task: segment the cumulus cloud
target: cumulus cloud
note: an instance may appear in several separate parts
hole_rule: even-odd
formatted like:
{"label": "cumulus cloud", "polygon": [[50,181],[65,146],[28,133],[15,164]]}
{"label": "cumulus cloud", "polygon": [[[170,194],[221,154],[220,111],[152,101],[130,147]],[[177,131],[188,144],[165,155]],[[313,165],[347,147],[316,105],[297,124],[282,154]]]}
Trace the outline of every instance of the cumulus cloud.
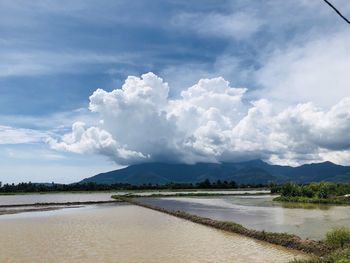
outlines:
{"label": "cumulus cloud", "polygon": [[107,156],[119,164],[129,164],[141,162],[160,161],[193,163],[206,161],[211,162],[234,161],[258,158],[277,163],[296,164],[326,160],[350,164],[350,146],[350,98],[345,98],[328,110],[317,107],[311,103],[307,103],[291,106],[281,111],[276,109],[271,102],[265,99],[247,102],[245,98],[247,90],[243,88],[234,88],[223,78],[202,79],[196,84],[182,91],[180,98],[169,98],[169,85],[153,73],[147,73],[140,77],[132,76],[128,77],[121,89],[116,89],[110,92],[100,89],[96,90],[90,97],[89,111],[99,114],[101,120],[98,126],[87,127],[84,123],[74,122],[72,132],[58,140],[50,138],[49,143],[53,149],[81,153],[95,153]]}
{"label": "cumulus cloud", "polygon": [[132,162],[139,161],[147,157],[141,153],[126,149],[115,140],[113,138],[111,134],[106,131],[96,127],[85,128],[85,124],[81,122],[75,122],[72,127],[72,133],[66,134],[63,138],[61,142],[57,142],[57,141],[51,138],[48,141],[48,142],[54,150],[63,150],[72,152],[77,153],[84,153],[99,154],[108,156],[119,163],[123,163],[123,161]]}

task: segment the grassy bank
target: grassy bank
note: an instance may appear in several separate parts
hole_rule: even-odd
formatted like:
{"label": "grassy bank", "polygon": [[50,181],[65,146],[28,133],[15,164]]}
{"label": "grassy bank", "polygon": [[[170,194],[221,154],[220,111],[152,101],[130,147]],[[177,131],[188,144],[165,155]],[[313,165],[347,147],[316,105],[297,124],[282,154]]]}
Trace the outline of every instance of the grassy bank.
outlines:
{"label": "grassy bank", "polygon": [[43,194],[77,194],[110,193],[117,193],[119,192],[135,194],[139,193],[150,192],[148,193],[157,192],[188,192],[195,193],[199,191],[213,192],[228,191],[236,192],[239,191],[269,191],[269,189],[267,188],[243,188],[225,189],[201,188],[189,189],[184,188],[180,189],[153,189],[131,190],[123,190],[119,189],[113,190],[84,190],[56,191],[48,191],[30,192],[32,191],[24,192],[0,192],[0,196],[5,195],[20,195]]}
{"label": "grassy bank", "polygon": [[331,231],[327,233],[325,241],[328,245],[332,247],[332,251],[328,254],[323,257],[316,257],[306,260],[293,260],[294,263],[350,263],[350,230],[343,227],[339,227],[341,228],[336,228]]}
{"label": "grassy bank", "polygon": [[329,253],[329,254],[322,257],[314,257],[310,259],[304,260],[296,260],[289,262],[292,263],[349,263],[350,261],[350,248],[346,248],[348,249],[340,249],[336,250],[333,252]]}
{"label": "grassy bank", "polygon": [[305,184],[298,184],[291,182],[289,182],[281,185],[275,185],[277,184],[271,186],[271,193],[276,194],[280,194],[280,197],[275,198],[274,201],[287,202],[307,203],[322,204],[349,205],[350,205],[350,183],[331,183],[325,182]]}
{"label": "grassy bank", "polygon": [[22,207],[41,206],[66,206],[85,205],[99,204],[114,203],[119,202],[122,200],[114,199],[116,200],[98,201],[86,201],[78,202],[80,201],[74,202],[50,202],[42,203],[24,204],[16,204],[0,205],[0,208],[9,208]]}
{"label": "grassy bank", "polygon": [[350,261],[350,248],[346,248],[348,249],[340,249],[335,251],[324,257],[320,258],[316,258],[308,260],[304,260],[294,261],[296,263],[349,263]]}
{"label": "grassy bank", "polygon": [[85,194],[104,193],[110,193],[112,194],[118,192],[126,192],[124,191],[103,190],[98,190],[94,191],[88,190],[78,190],[76,191],[59,191],[41,192],[0,192],[0,196],[4,196],[21,195],[41,195],[60,194]]}
{"label": "grassy bank", "polygon": [[112,196],[113,198],[131,203],[140,206],[161,212],[181,218],[197,223],[208,226],[218,229],[230,232],[239,234],[259,240],[268,242],[273,244],[280,245],[292,249],[294,249],[308,253],[311,253],[317,255],[324,255],[330,252],[331,248],[323,242],[311,240],[304,240],[297,236],[285,233],[275,233],[248,229],[239,224],[233,222],[221,221],[190,214],[182,211],[175,211],[153,206],[146,204],[140,202],[132,198],[123,197],[117,196]]}
{"label": "grassy bank", "polygon": [[282,185],[271,185],[271,193],[280,194],[280,197],[275,198],[274,201],[287,202],[309,203],[322,204],[350,205],[350,184],[342,183],[330,183],[326,182],[305,184],[303,185],[298,184],[289,182]]}
{"label": "grassy bank", "polygon": [[281,196],[274,198],[273,201],[285,202],[302,203],[307,203],[322,204],[326,204],[345,205],[350,205],[350,198],[344,198],[340,197],[336,198],[322,198],[310,197],[312,198],[306,197],[298,197],[284,196]]}
{"label": "grassy bank", "polygon": [[124,196],[126,196],[130,198],[149,197],[202,197],[221,196],[238,196],[247,195],[251,196],[262,195],[270,194],[268,193],[248,193],[250,192],[244,193],[234,193],[234,191],[231,192],[233,193],[217,193],[219,192],[211,193],[200,193],[196,192],[178,193],[173,193],[169,194],[157,193],[146,195],[140,195],[136,193],[131,193]]}

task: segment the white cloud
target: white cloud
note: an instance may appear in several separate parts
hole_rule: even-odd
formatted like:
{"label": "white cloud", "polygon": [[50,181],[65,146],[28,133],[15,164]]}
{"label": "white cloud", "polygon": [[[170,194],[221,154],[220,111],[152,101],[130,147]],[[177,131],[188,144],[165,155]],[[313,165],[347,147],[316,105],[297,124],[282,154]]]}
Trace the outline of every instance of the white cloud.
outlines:
{"label": "white cloud", "polygon": [[213,13],[208,14],[206,13],[183,13],[176,16],[173,20],[173,24],[177,26],[184,27],[187,29],[191,29],[201,35],[208,36],[213,36],[236,39],[240,40],[248,38],[257,32],[263,24],[263,21],[250,13],[250,14],[243,12],[238,12],[229,14]]}
{"label": "white cloud", "polygon": [[0,77],[19,76],[29,76],[44,75],[62,73],[80,72],[85,70],[86,66],[90,65],[109,64],[123,63],[124,64],[131,64],[131,61],[137,57],[132,54],[117,55],[115,54],[101,54],[90,52],[57,52],[32,50],[17,52],[14,51],[9,48],[0,52]]}
{"label": "white cloud", "polygon": [[150,161],[174,161],[190,163],[205,161],[216,162],[260,158],[278,163],[300,164],[306,162],[321,161],[328,158],[339,163],[350,164],[349,154],[350,106],[350,98],[345,98],[328,110],[316,107],[313,103],[298,104],[279,111],[269,100],[262,99],[251,102],[245,102],[246,88],[233,88],[222,78],[202,79],[195,85],[183,91],[178,99],[169,98],[169,85],[153,73],[147,73],[139,77],[128,77],[122,88],[108,92],[101,89],[96,90],[90,98],[90,110],[100,115],[101,121],[99,125],[87,128],[80,122],[74,123],[72,133],[67,134],[60,140],[49,140],[53,149],[82,153],[95,153],[107,156],[118,163],[127,164]]}
{"label": "white cloud", "polygon": [[29,160],[47,160],[56,161],[65,159],[66,157],[53,151],[43,150],[31,149],[30,151],[20,150],[9,148],[5,149],[5,150],[7,157],[14,159]]}
{"label": "white cloud", "polygon": [[34,143],[43,142],[49,136],[47,133],[35,130],[30,129],[16,128],[8,126],[1,126],[0,124],[0,145],[3,144],[17,144]]}
{"label": "white cloud", "polygon": [[119,144],[113,139],[111,134],[106,131],[96,127],[92,127],[85,129],[85,124],[80,122],[73,123],[72,133],[64,136],[62,141],[58,142],[53,139],[49,139],[48,142],[53,150],[63,150],[76,153],[94,153],[108,156],[114,160],[121,164],[125,161],[131,162],[140,161],[147,157],[138,152],[132,151],[125,148]]}
{"label": "white cloud", "polygon": [[258,92],[260,96],[264,95],[273,100],[286,102],[287,104],[294,103],[307,102],[311,101],[315,103],[319,106],[331,106],[343,98],[350,96],[350,77],[349,73],[350,63],[350,37],[346,28],[346,31],[331,33],[321,37],[314,35],[310,35],[311,40],[307,41],[301,45],[292,45],[286,49],[279,50],[275,50],[272,55],[267,56],[267,60],[263,62],[264,66],[257,72],[257,82],[265,88]]}

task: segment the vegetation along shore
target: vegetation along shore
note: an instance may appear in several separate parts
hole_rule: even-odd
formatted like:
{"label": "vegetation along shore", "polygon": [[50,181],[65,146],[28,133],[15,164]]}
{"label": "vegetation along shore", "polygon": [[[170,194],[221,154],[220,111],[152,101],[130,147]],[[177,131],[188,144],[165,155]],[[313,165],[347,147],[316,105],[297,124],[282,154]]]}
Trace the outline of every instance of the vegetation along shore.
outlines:
{"label": "vegetation along shore", "polygon": [[300,185],[293,183],[288,183],[281,185],[271,185],[271,193],[280,194],[280,196],[275,198],[274,201],[289,202],[315,203],[326,204],[339,204],[350,205],[350,184],[332,183],[324,182],[319,183],[312,183],[304,185]]}
{"label": "vegetation along shore", "polygon": [[108,184],[104,184],[91,182],[67,184],[47,183],[38,183],[24,182],[16,184],[2,184],[0,181],[0,194],[35,193],[51,193],[62,192],[105,191],[140,191],[165,190],[169,191],[176,190],[176,191],[181,190],[191,191],[200,190],[226,190],[233,189],[237,190],[242,189],[268,189],[268,184],[238,184],[233,181],[223,181],[219,180],[212,182],[207,179],[205,180],[194,184],[190,183],[178,183],[156,184],[144,184],[136,185],[120,183]]}

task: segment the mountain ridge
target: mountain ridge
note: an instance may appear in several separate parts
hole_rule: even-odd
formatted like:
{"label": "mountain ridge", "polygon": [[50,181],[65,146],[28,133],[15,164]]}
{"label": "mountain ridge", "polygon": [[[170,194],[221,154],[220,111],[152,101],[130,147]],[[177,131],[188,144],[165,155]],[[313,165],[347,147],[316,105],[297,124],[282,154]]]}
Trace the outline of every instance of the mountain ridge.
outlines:
{"label": "mountain ridge", "polygon": [[350,167],[335,164],[329,161],[318,163],[304,164],[296,167],[270,164],[258,159],[242,162],[205,163],[189,164],[161,163],[162,162],[146,163],[131,165],[125,168],[95,175],[84,179],[78,183],[94,182],[104,184],[125,183],[134,185],[149,184],[186,183],[197,183],[206,179],[213,181],[221,180],[222,181],[234,181],[241,184],[265,184],[272,181],[278,182],[295,181],[293,182],[303,183],[324,181],[335,182],[350,182]]}

